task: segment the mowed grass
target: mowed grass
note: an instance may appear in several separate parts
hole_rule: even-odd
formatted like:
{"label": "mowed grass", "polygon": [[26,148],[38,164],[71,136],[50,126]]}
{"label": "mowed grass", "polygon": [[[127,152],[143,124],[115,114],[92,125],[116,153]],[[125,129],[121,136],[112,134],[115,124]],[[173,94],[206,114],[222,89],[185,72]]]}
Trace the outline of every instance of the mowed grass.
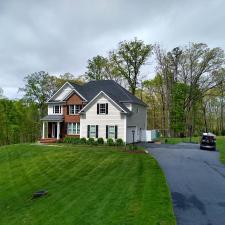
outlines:
{"label": "mowed grass", "polygon": [[[188,142],[186,143],[190,142],[190,138],[189,137],[186,137],[182,138],[162,138],[159,140],[163,143],[172,144],[177,144],[183,142]],[[191,142],[195,143],[199,143],[200,141],[200,137],[192,137],[191,140]]]}
{"label": "mowed grass", "polygon": [[[222,163],[225,164],[225,136],[217,136],[216,139],[216,147],[217,149],[220,153],[220,158]],[[161,139],[162,143],[165,143],[165,139],[167,140],[166,143],[171,144],[176,144],[182,142],[189,142],[189,138],[163,138]],[[200,137],[194,137],[193,136],[192,141],[196,143],[200,143]]]}
{"label": "mowed grass", "polygon": [[220,158],[222,163],[225,164],[225,136],[218,136],[217,139],[217,144],[216,142],[217,147],[217,151],[218,149],[220,153]]}
{"label": "mowed grass", "polygon": [[[176,223],[172,208],[171,200],[167,185],[163,174],[156,161],[149,154],[133,154],[121,151],[115,148],[106,147],[72,146],[48,146],[28,145],[13,145],[0,148],[0,225],[7,225],[117,225],[171,225]],[[33,191],[44,190],[48,190],[49,194],[44,197],[33,200],[31,199]]]}

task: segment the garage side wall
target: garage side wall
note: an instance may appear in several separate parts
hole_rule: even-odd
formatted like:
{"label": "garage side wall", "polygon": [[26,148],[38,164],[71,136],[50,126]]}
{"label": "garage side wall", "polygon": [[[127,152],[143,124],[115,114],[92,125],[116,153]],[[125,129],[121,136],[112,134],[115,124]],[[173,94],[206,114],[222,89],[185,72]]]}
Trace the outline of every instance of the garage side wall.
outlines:
{"label": "garage side wall", "polygon": [[127,118],[127,142],[130,143],[133,141],[132,132],[133,129],[135,132],[134,140],[135,142],[142,141],[142,134],[147,128],[147,108],[141,105],[136,104],[132,104],[132,113]]}

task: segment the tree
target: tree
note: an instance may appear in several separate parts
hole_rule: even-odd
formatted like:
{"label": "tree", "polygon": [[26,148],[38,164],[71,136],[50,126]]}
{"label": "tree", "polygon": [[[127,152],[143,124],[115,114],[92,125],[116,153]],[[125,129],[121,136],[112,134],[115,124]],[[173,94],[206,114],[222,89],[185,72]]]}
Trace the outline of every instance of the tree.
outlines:
{"label": "tree", "polygon": [[95,57],[94,57],[90,60],[88,60],[88,64],[87,69],[88,70],[85,74],[85,78],[90,81],[93,80],[113,80],[121,84],[123,79],[122,78],[113,61],[105,57],[98,55]]}
{"label": "tree", "polygon": [[0,145],[12,144],[16,143],[29,142],[33,142],[37,140],[40,135],[40,126],[39,114],[38,109],[36,104],[32,103],[28,104],[22,100],[16,100],[0,99],[0,128],[1,126],[0,133]]}
{"label": "tree", "polygon": [[132,94],[136,94],[135,93],[138,83],[140,75],[140,71],[141,67],[145,64],[152,52],[152,47],[153,46],[144,44],[144,42],[135,38],[134,40],[130,41],[124,41],[119,43],[119,45],[118,49],[110,53],[110,58],[115,65],[117,70],[121,75],[127,82],[132,93]]}
{"label": "tree", "polygon": [[[158,123],[162,124],[161,125],[160,128],[163,132],[164,137],[166,134],[167,127],[166,122],[166,92],[163,78],[161,74],[157,74],[152,80],[147,80],[143,82],[144,86],[144,87],[152,97],[153,98],[151,102],[149,107],[153,110],[154,110],[154,118],[156,118],[156,115],[155,115],[157,112],[157,120],[159,119]],[[155,122],[154,124],[156,125],[152,128],[154,129],[159,128],[159,126],[158,128]],[[151,104],[152,102],[152,106]]]}
{"label": "tree", "polygon": [[215,71],[219,70],[224,62],[224,53],[222,49],[218,48],[214,48],[210,49],[206,44],[200,43],[192,43],[188,45],[190,46],[185,46],[181,58],[181,66],[180,64],[181,72],[179,78],[180,80],[189,86],[189,89],[186,103],[187,117],[187,124],[189,129],[190,140],[193,132],[193,123],[195,115],[193,110],[198,102],[202,99],[205,93],[209,90],[217,86],[217,83],[214,75]]}
{"label": "tree", "polygon": [[221,134],[225,133],[224,124],[224,114],[225,98],[225,68],[221,68],[220,70],[215,73],[215,75],[216,83],[218,84],[216,88],[217,95],[219,99],[220,105],[220,134]]}
{"label": "tree", "polygon": [[163,80],[162,84],[164,88],[164,94],[165,108],[167,112],[167,117],[168,133],[167,131],[168,136],[171,136],[171,122],[172,116],[171,118],[172,108],[172,96],[173,88],[176,82],[177,82],[179,71],[179,65],[182,52],[182,50],[178,47],[174,48],[171,52],[167,52],[158,45],[154,45],[154,52],[156,57],[157,67],[157,72],[162,75],[162,80]]}
{"label": "tree", "polygon": [[88,60],[88,64],[87,68],[88,70],[85,74],[86,79],[91,80],[104,80],[107,76],[107,70],[106,70],[108,66],[108,59],[102,56],[98,55],[95,57],[94,57],[90,60]]}
{"label": "tree", "polygon": [[82,80],[82,76],[79,76],[77,77],[70,73],[65,73],[65,74],[58,76],[60,77],[55,77],[56,82],[56,86],[58,90],[62,85],[68,81],[68,82],[77,83],[75,84],[80,84],[80,85],[84,83],[83,78]]}
{"label": "tree", "polygon": [[185,117],[186,113],[185,112],[185,102],[187,95],[188,91],[188,87],[186,84],[178,82],[176,82],[173,86],[172,93],[171,112],[171,127],[174,136],[184,136],[184,132],[186,128]]}
{"label": "tree", "polygon": [[3,90],[0,86],[0,99],[3,98]]}
{"label": "tree", "polygon": [[[155,46],[154,51],[156,57],[157,67],[157,72],[163,76],[163,85],[165,92],[165,97],[167,116],[167,123],[169,132],[169,136],[172,135],[171,131],[178,132],[178,127],[183,127],[179,125],[179,120],[175,119],[173,115],[177,115],[177,105],[176,100],[181,97],[178,93],[183,93],[182,103],[184,99],[184,104],[181,105],[185,110],[185,121],[186,127],[189,131],[189,135],[192,136],[193,131],[195,130],[194,126],[196,126],[198,119],[201,108],[204,109],[202,100],[209,90],[216,88],[219,83],[216,78],[215,73],[220,69],[224,62],[224,52],[219,48],[214,48],[210,49],[206,44],[198,43],[191,43],[187,46],[174,48],[171,52],[167,52],[157,45]],[[184,87],[180,87],[184,84]]]}
{"label": "tree", "polygon": [[46,104],[47,100],[51,97],[56,90],[57,90],[56,79],[54,76],[50,76],[47,72],[41,71],[40,72],[36,72],[26,76],[24,79],[25,85],[25,87],[19,89],[19,91],[21,91],[25,93],[23,97],[27,102],[31,102],[31,103],[35,102],[37,104],[40,111],[40,116],[43,116],[46,112]]}

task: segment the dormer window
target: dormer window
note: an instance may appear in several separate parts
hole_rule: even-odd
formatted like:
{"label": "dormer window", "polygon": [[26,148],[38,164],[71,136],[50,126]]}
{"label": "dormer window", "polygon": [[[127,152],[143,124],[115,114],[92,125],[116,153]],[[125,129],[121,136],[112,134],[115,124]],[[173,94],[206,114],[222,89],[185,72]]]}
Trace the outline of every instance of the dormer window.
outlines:
{"label": "dormer window", "polygon": [[61,114],[61,105],[54,105],[53,108],[53,114]]}
{"label": "dormer window", "polygon": [[108,103],[98,103],[97,106],[97,114],[108,114]]}

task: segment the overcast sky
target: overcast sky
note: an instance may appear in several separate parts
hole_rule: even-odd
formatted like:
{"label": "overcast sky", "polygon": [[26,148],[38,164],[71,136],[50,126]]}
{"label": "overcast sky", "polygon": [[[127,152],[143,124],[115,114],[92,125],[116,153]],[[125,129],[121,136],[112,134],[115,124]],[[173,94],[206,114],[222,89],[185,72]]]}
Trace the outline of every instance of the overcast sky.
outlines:
{"label": "overcast sky", "polygon": [[[53,74],[61,74],[68,72],[77,75],[84,73],[87,65],[87,60],[98,54],[106,55],[108,51],[116,48],[119,41],[132,39],[136,37],[143,40],[147,43],[160,43],[168,50],[174,47],[192,42],[202,42],[206,43],[211,47],[221,47],[225,49],[225,0],[173,0],[106,0],[0,0],[0,86],[4,91],[4,95],[10,98],[20,97],[17,92],[18,88],[23,86],[23,77],[30,73],[43,70]],[[153,71],[151,64],[145,71]]]}

